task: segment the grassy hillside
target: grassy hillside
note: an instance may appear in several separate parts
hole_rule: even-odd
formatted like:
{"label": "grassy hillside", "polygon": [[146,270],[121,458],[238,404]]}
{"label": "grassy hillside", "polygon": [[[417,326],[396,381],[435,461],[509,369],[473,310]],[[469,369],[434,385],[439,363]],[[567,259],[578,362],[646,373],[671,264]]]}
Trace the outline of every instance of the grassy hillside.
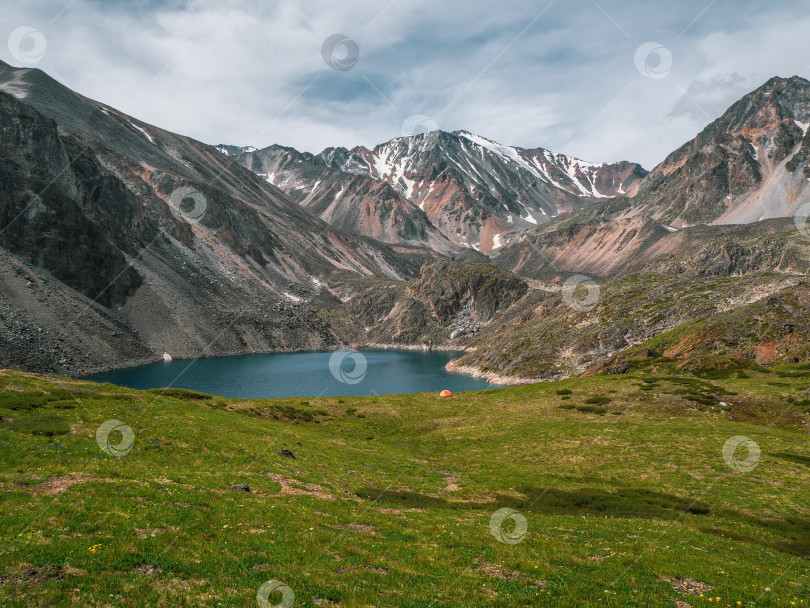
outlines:
{"label": "grassy hillside", "polygon": [[[445,400],[429,394],[307,400],[232,400],[185,391],[136,391],[66,379],[0,371],[0,605],[11,607],[52,606],[211,606],[258,606],[256,594],[265,581],[281,580],[295,593],[295,606],[616,606],[810,606],[810,467],[808,370],[795,366],[731,373],[714,380],[677,376],[615,375],[463,394]],[[98,446],[96,429],[113,418],[129,426],[135,440],[126,456],[111,457]],[[738,471],[723,460],[724,443],[741,434],[756,442],[762,454],[756,463],[738,449]],[[525,518],[527,532],[518,540],[508,520],[501,529],[503,543],[491,530],[491,516],[506,507]],[[120,444],[123,434],[113,431],[109,443]],[[269,605],[282,604],[282,594],[276,591]]]}

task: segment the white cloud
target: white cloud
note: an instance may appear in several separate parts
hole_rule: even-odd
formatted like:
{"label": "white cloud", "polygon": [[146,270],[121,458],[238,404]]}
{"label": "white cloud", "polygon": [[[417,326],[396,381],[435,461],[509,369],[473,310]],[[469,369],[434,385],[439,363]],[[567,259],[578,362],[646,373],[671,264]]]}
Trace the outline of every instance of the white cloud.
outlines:
{"label": "white cloud", "polygon": [[[714,3],[709,8],[652,0],[641,8],[614,0],[594,4],[580,0],[547,4],[521,0],[497,5],[469,0],[376,2],[371,0],[281,0],[271,4],[201,0],[125,3],[77,0],[64,10],[67,1],[33,0],[4,8],[3,35],[22,25],[34,26],[47,36],[47,53],[39,67],[76,90],[158,126],[213,143],[265,145],[280,143],[315,152],[329,145],[375,145],[398,135],[404,120],[413,113],[431,116],[444,129],[468,129],[505,143],[530,147],[542,146],[592,160],[637,160],[650,167],[691,137],[737,97],[775,75],[792,75],[810,69],[810,18],[798,0],[769,5],[754,2]],[[330,71],[321,58],[321,42],[336,32],[353,37],[361,48],[358,66],[347,72]],[[671,50],[674,65],[665,79],[647,79],[636,70],[633,59],[637,47],[652,40]],[[10,61],[4,44],[0,56]]]}

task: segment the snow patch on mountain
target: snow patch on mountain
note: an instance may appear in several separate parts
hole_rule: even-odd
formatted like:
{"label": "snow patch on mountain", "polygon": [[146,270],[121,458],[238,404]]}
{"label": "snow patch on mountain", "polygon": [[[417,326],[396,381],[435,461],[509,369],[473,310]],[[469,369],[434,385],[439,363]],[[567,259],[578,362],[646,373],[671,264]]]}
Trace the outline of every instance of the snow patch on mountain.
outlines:
{"label": "snow patch on mountain", "polygon": [[[600,193],[593,182],[592,176],[602,165],[585,161],[562,154],[556,154],[541,148],[542,157],[545,161],[545,165],[538,157],[529,155],[525,150],[515,147],[502,145],[492,140],[462,130],[458,135],[467,139],[481,148],[494,154],[505,161],[516,165],[536,178],[562,189],[570,191],[570,187],[554,178],[549,172],[547,164],[559,170],[569,178],[572,186],[577,189],[577,194],[601,198],[609,198],[608,194]],[[584,178],[587,187],[581,182]]]}
{"label": "snow patch on mountain", "polygon": [[146,130],[141,127],[130,121],[130,124],[136,129],[142,133],[151,143],[155,143],[154,139]]}

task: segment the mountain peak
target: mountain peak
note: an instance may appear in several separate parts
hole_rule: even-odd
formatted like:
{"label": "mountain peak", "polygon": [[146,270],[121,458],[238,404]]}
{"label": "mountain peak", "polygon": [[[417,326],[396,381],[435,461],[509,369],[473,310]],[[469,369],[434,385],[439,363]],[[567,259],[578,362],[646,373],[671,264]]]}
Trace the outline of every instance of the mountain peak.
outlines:
{"label": "mountain peak", "polygon": [[680,147],[655,168],[641,186],[634,207],[644,208],[648,213],[677,227],[701,223],[749,223],[765,219],[790,215],[803,204],[810,201],[810,165],[810,140],[807,136],[810,125],[810,81],[798,76],[788,77],[774,77],[730,106],[722,116],[708,125],[692,140]]}

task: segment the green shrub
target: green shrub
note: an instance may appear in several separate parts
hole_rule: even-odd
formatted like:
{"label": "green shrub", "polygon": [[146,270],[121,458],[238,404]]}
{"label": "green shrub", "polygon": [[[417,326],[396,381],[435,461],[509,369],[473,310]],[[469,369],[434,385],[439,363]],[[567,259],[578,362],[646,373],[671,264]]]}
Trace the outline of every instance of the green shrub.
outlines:
{"label": "green shrub", "polygon": [[189,389],[175,388],[159,388],[146,390],[145,392],[160,395],[165,397],[169,397],[187,400],[200,400],[213,399],[214,396]]}
{"label": "green shrub", "polygon": [[59,415],[51,412],[40,412],[28,415],[16,421],[13,427],[15,431],[36,435],[50,436],[67,434],[71,429],[67,421]]}
{"label": "green shrub", "polygon": [[593,413],[603,415],[608,411],[604,408],[593,406],[585,406],[576,406],[576,409],[581,412],[589,413]]}
{"label": "green shrub", "polygon": [[557,395],[571,395],[573,391],[569,389],[558,389],[556,392]]}
{"label": "green shrub", "polygon": [[599,405],[603,405],[607,404],[611,402],[611,398],[606,397],[602,396],[595,396],[597,397],[592,397],[585,400],[585,404]]}
{"label": "green shrub", "polygon": [[713,397],[701,394],[692,393],[684,396],[685,399],[705,405],[711,405],[715,404],[715,400]]}
{"label": "green shrub", "polygon": [[67,391],[59,391],[48,394],[42,393],[21,393],[14,391],[0,393],[0,408],[8,409],[18,411],[32,410],[46,405],[52,402],[64,400],[73,400]]}
{"label": "green shrub", "polygon": [[557,406],[561,409],[566,409],[566,410],[570,409],[574,409],[576,406],[573,404],[563,404],[559,406]]}

